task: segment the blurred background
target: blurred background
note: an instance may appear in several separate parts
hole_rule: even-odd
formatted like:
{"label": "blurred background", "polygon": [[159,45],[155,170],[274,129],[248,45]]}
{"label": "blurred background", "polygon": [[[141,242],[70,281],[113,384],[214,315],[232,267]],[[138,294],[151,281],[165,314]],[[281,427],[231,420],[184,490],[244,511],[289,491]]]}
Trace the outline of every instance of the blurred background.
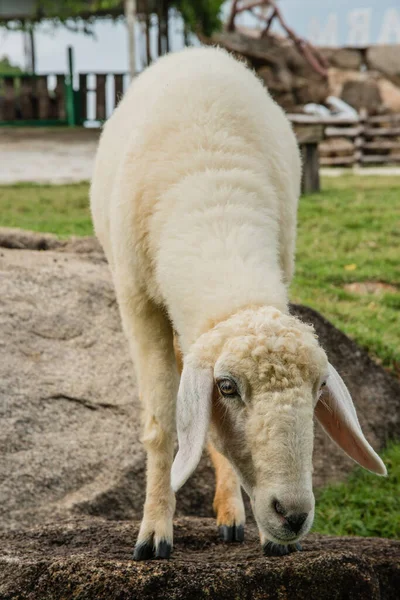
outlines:
{"label": "blurred background", "polygon": [[[73,510],[114,518],[139,517],[142,499],[143,452],[131,453],[131,436],[140,434],[126,425],[131,403],[131,367],[119,328],[119,320],[105,263],[95,243],[88,205],[89,183],[100,130],[133,78],[164,53],[177,51],[188,45],[216,44],[227,49],[254,70],[293,123],[304,161],[303,194],[300,200],[296,271],[290,300],[314,308],[347,336],[331,351],[347,357],[342,348],[350,348],[344,376],[351,382],[363,424],[376,448],[381,448],[391,477],[384,481],[358,469],[347,479],[351,466],[345,457],[332,458],[334,451],[329,443],[320,454],[317,472],[319,491],[316,531],[340,535],[399,537],[400,459],[399,431],[400,325],[400,7],[398,0],[53,0],[0,0],[0,255],[2,282],[0,309],[6,342],[2,343],[4,376],[4,432],[6,460],[0,481],[11,481],[0,503],[9,522],[39,522],[44,510]],[[377,397],[364,382],[364,372],[375,373]],[[113,401],[118,406],[96,425],[96,421]]]}

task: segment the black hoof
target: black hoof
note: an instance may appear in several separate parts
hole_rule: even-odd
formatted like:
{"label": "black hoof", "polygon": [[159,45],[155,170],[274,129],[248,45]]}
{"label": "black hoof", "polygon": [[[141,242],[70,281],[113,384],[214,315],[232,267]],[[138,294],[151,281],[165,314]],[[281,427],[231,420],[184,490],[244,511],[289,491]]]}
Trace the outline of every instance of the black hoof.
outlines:
{"label": "black hoof", "polygon": [[302,550],[302,546],[298,543],[286,545],[282,545],[271,542],[268,542],[263,545],[263,552],[265,556],[283,556],[293,552],[300,551]]}
{"label": "black hoof", "polygon": [[171,554],[172,547],[170,543],[169,544],[166,540],[162,540],[158,545],[156,548],[155,552],[155,556],[156,558],[165,559],[169,559]]}
{"label": "black hoof", "polygon": [[167,559],[170,557],[172,548],[171,544],[165,540],[161,540],[161,541],[155,548],[152,540],[140,543],[135,546],[133,556],[133,560],[138,561],[149,560],[154,558],[159,559]]}
{"label": "black hoof", "polygon": [[220,537],[223,541],[228,543],[237,542],[244,542],[244,525],[238,525],[228,526],[224,525],[219,527],[219,531]]}
{"label": "black hoof", "polygon": [[138,561],[147,560],[153,558],[154,552],[153,545],[152,541],[148,542],[144,542],[140,543],[135,546],[133,556],[134,560]]}

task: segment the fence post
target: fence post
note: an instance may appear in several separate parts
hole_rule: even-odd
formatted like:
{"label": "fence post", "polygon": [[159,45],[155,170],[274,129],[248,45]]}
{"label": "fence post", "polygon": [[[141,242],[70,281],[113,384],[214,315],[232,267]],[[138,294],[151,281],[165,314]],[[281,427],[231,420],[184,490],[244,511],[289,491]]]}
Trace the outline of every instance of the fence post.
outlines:
{"label": "fence post", "polygon": [[68,54],[68,72],[65,79],[66,95],[66,113],[68,125],[72,127],[76,125],[76,114],[74,97],[73,80],[73,50],[72,46],[68,46],[67,50]]}
{"label": "fence post", "polygon": [[359,132],[354,141],[355,147],[355,164],[360,167],[362,167],[363,163],[364,147],[363,149],[365,138],[364,136],[365,132],[365,128],[368,115],[366,109],[361,108],[359,112]]}
{"label": "fence post", "polygon": [[136,0],[125,0],[124,5],[124,9],[127,31],[128,35],[129,67],[131,81],[134,78],[136,70],[136,59],[135,36],[135,26],[137,17],[136,12],[137,9],[136,4]]}

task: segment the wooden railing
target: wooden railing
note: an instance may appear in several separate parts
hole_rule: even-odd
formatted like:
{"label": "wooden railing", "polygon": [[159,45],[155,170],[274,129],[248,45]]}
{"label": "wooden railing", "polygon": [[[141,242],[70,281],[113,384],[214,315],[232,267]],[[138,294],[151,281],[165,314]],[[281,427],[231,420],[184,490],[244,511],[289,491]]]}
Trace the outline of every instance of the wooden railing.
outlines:
{"label": "wooden railing", "polygon": [[351,118],[338,118],[334,117],[320,118],[307,115],[290,115],[292,123],[306,125],[311,128],[323,125],[323,139],[319,144],[319,161],[322,166],[345,166],[378,164],[382,165],[400,163],[400,114],[394,114],[370,116],[362,112],[357,119]]}
{"label": "wooden railing", "polygon": [[116,73],[81,73],[72,77],[67,74],[51,73],[40,75],[23,74],[11,75],[0,75],[0,125],[36,125],[40,126],[53,125],[81,125],[87,122],[101,123],[111,114],[127,87],[129,78],[125,72]]}
{"label": "wooden railing", "polygon": [[79,85],[80,107],[80,117],[82,122],[87,121],[97,121],[101,122],[109,117],[118,103],[127,87],[129,80],[128,74],[124,72],[104,73],[80,73],[78,77]]}
{"label": "wooden railing", "polygon": [[[101,123],[110,116],[129,83],[129,77],[125,72],[105,73],[83,73],[73,76],[72,58],[68,74],[52,73],[40,75],[19,74],[15,75],[0,75],[0,125],[50,125],[55,124],[82,125],[91,121],[93,125]],[[400,163],[400,114],[369,116],[362,112],[358,118],[348,117],[331,117],[323,118],[302,114],[288,115],[294,127],[303,155],[304,162],[316,164],[308,173],[313,180],[318,169],[318,163],[323,166],[346,166],[372,164],[393,164]],[[309,187],[319,187],[316,182]]]}
{"label": "wooden railing", "polygon": [[65,75],[57,73],[35,76],[29,74],[5,75],[0,74],[0,123],[7,124],[39,124],[67,123],[66,92]]}

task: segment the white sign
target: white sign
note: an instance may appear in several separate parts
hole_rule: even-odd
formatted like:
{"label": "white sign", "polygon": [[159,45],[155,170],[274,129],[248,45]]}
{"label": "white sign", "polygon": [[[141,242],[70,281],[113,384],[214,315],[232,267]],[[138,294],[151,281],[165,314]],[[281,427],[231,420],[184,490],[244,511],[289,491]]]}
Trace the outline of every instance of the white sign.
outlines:
{"label": "white sign", "polygon": [[375,44],[400,44],[400,0],[300,0],[280,0],[279,4],[287,23],[292,26],[297,33],[305,37],[317,45],[324,46],[340,46],[363,47]]}
{"label": "white sign", "polygon": [[[286,23],[299,35],[321,46],[337,46],[363,47],[376,44],[400,44],[400,0],[279,0],[279,5]],[[237,23],[248,26],[260,26],[260,21],[252,16],[248,11],[237,16]],[[231,0],[225,3],[223,14],[226,19],[231,5]],[[273,30],[283,33],[274,20]]]}

